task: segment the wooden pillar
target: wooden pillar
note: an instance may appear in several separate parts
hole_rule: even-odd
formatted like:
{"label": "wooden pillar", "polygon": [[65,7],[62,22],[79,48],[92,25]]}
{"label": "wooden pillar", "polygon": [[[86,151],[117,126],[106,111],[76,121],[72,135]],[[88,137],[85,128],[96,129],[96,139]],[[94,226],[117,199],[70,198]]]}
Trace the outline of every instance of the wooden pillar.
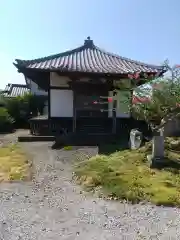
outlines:
{"label": "wooden pillar", "polygon": [[51,88],[50,75],[49,73],[48,87],[48,119],[50,119],[51,115],[51,97],[50,99],[51,90],[50,92]]}
{"label": "wooden pillar", "polygon": [[117,108],[116,110],[117,106],[117,99],[115,98],[114,100],[114,95],[115,97],[117,93],[114,91],[113,92],[113,103],[112,116],[113,120],[112,118],[113,122],[112,131],[113,134],[116,134],[116,112]]}
{"label": "wooden pillar", "polygon": [[73,88],[73,133],[76,133],[76,92]]}
{"label": "wooden pillar", "polygon": [[73,120],[72,127],[73,133],[76,133],[76,124],[77,116],[76,101],[77,92],[76,90],[76,86],[79,80],[78,76],[72,76],[70,77],[71,81],[71,82],[68,83],[73,92]]}

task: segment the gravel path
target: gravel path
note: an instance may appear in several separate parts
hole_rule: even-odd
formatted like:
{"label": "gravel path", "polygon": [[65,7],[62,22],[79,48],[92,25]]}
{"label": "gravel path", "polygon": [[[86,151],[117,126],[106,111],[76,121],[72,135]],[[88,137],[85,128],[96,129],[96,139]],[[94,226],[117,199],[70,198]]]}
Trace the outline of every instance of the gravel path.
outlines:
{"label": "gravel path", "polygon": [[79,152],[83,152],[94,155],[98,149],[91,147],[87,147],[70,151],[58,150],[58,151],[49,149],[52,143],[27,143],[22,145],[29,153],[33,153],[35,170],[35,177],[32,183],[24,183],[4,184],[0,185],[0,239],[7,240],[42,240],[58,240],[62,239],[71,240],[77,239],[84,240],[92,240],[109,239],[107,240],[125,239],[129,240],[134,239],[180,239],[180,210],[173,208],[167,208],[144,205],[131,205],[97,199],[81,191],[80,187],[75,185],[72,180],[71,167],[74,156]]}

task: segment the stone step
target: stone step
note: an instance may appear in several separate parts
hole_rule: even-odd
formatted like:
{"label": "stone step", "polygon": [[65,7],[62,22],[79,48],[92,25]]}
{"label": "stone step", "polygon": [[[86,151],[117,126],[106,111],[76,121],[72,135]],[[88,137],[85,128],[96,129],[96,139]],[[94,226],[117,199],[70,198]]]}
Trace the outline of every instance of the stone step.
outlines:
{"label": "stone step", "polygon": [[19,142],[44,142],[49,141],[47,142],[51,141],[55,141],[56,137],[55,139],[55,136],[41,136],[29,135],[25,135],[23,136],[19,136],[18,139]]}
{"label": "stone step", "polygon": [[96,125],[85,125],[77,127],[77,132],[81,132],[92,133],[92,132],[97,133],[107,132],[107,129],[109,128],[102,126],[98,125],[94,126]]}

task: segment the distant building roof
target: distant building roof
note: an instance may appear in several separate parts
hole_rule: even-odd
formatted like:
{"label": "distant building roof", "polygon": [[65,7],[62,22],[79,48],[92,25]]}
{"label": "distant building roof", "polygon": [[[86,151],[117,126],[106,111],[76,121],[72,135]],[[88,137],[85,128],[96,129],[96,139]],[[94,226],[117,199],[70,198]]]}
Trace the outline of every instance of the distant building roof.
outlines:
{"label": "distant building roof", "polygon": [[107,52],[94,45],[93,41],[89,37],[84,41],[84,45],[81,46],[72,50],[57,54],[45,57],[32,60],[24,60],[16,59],[16,63],[13,64],[19,69],[31,69],[49,71],[74,72],[88,73],[107,74],[125,74],[137,72],[148,73],[163,73],[165,69],[161,66],[157,66],[136,61]]}
{"label": "distant building roof", "polygon": [[10,84],[10,83],[6,85],[4,92],[5,92],[4,95],[6,97],[13,97],[22,96],[26,94],[27,93],[29,93],[30,89],[26,86],[28,85],[18,84]]}

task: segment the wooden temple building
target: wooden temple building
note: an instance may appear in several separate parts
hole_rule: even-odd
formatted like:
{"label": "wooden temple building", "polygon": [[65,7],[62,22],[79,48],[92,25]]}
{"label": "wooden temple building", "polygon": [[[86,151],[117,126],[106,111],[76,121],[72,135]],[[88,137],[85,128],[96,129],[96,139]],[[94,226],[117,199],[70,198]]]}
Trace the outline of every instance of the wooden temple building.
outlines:
{"label": "wooden temple building", "polygon": [[[31,131],[33,134],[56,135],[65,132],[92,134],[109,133],[121,133],[122,129],[130,123],[132,118],[131,113],[130,106],[132,102],[132,89],[134,82],[130,75],[138,73],[138,78],[136,82],[136,86],[146,83],[149,77],[161,76],[164,72],[163,67],[143,63],[119,56],[105,51],[96,46],[89,36],[80,47],[54,55],[49,56],[32,60],[24,60],[16,59],[14,64],[17,68],[19,72],[24,74],[25,79],[35,82],[40,88],[48,92],[48,116],[39,116],[30,120]],[[116,94],[116,98],[112,96]]]}

